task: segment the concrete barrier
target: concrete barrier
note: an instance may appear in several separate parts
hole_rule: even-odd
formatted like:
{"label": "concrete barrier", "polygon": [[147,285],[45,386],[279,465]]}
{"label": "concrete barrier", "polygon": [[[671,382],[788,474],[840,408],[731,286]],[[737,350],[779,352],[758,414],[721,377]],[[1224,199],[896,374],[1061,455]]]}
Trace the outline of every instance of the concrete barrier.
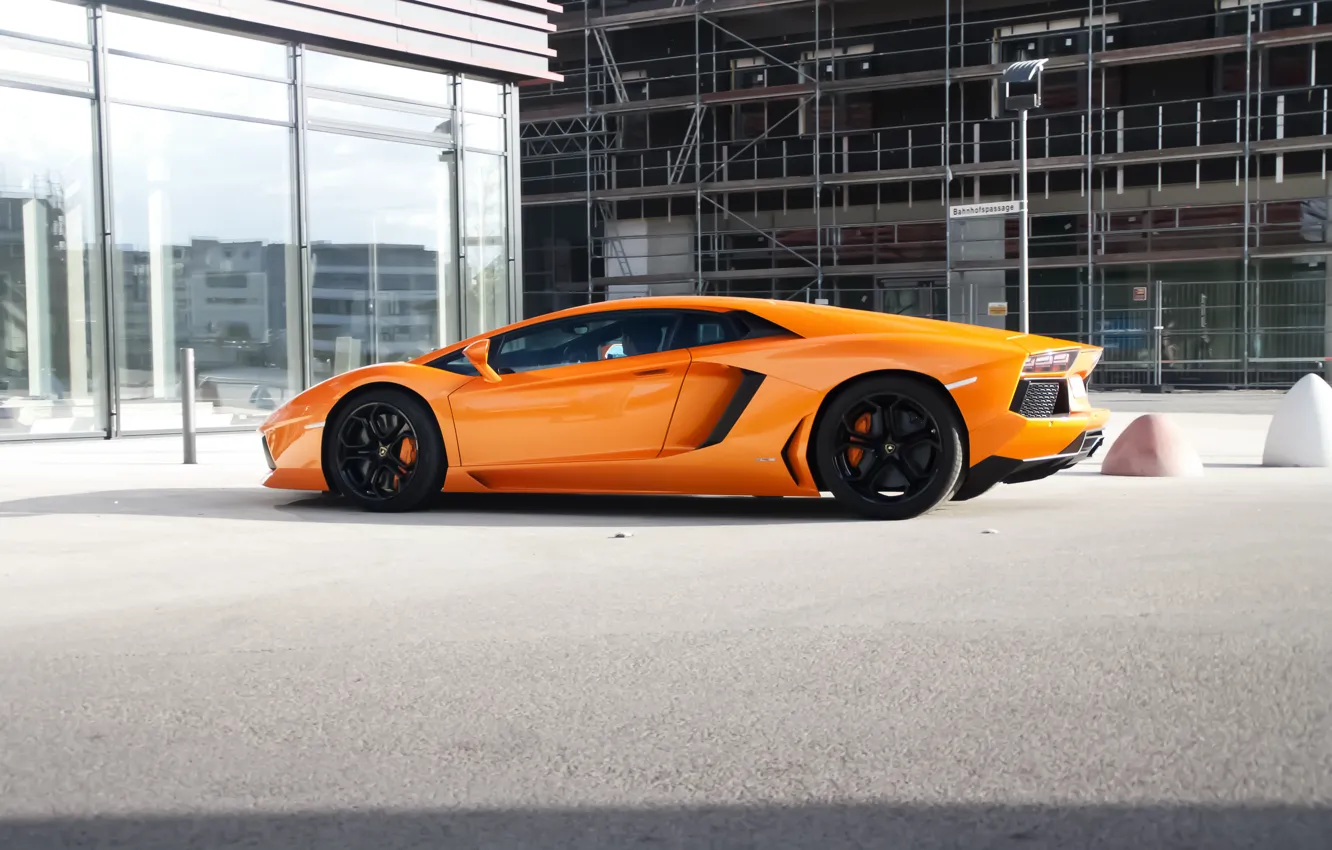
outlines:
{"label": "concrete barrier", "polygon": [[1317,374],[1309,374],[1296,383],[1282,399],[1269,426],[1263,454],[1263,465],[1275,467],[1332,467],[1332,387]]}
{"label": "concrete barrier", "polygon": [[1101,473],[1105,475],[1146,477],[1198,477],[1203,475],[1203,465],[1198,454],[1182,431],[1162,414],[1145,414],[1137,418],[1113,441],[1102,463]]}

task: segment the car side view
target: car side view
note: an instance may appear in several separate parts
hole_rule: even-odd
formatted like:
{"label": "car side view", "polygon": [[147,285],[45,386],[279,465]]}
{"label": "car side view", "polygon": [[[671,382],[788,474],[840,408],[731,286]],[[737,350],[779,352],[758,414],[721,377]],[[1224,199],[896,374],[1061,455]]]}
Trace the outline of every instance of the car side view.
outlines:
{"label": "car side view", "polygon": [[606,301],[526,320],[407,361],[366,366],[323,381],[284,404],[260,427],[271,488],[331,492],[368,511],[417,509],[439,492],[725,495],[816,498],[827,492],[849,508],[870,518],[896,520],[917,517],[946,501],[972,499],[998,484],[1036,481],[1091,456],[1100,446],[1108,411],[1091,408],[1085,385],[1102,352],[1099,347],[1004,330],[795,302],[695,296]]}

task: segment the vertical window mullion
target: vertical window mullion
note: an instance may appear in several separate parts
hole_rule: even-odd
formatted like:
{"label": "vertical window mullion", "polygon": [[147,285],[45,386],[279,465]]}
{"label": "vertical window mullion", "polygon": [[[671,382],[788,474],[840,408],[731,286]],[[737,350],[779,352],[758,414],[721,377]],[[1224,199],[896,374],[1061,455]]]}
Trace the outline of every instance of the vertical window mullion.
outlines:
{"label": "vertical window mullion", "polygon": [[[306,129],[306,106],[304,60],[304,47],[299,44],[291,44],[291,61],[294,85],[295,151],[294,174],[296,182],[296,234],[298,249],[298,281],[297,291],[299,296],[300,338],[297,348],[301,361],[300,372],[302,389],[313,385],[313,296],[314,286],[308,224],[308,153]],[[293,348],[289,343],[288,352]]]}
{"label": "vertical window mullion", "polygon": [[99,280],[93,285],[99,296],[100,334],[94,334],[94,352],[100,352],[102,363],[101,374],[104,381],[102,414],[107,439],[119,435],[119,390],[118,367],[116,278],[114,260],[113,196],[109,144],[109,111],[106,96],[105,4],[95,3],[87,7],[92,49],[92,80],[95,109],[95,167],[98,198],[97,220]]}

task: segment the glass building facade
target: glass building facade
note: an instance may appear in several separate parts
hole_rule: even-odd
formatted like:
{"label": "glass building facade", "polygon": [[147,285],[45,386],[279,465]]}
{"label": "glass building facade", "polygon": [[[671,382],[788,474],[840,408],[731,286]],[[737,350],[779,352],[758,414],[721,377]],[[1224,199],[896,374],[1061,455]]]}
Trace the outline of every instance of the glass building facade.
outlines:
{"label": "glass building facade", "polygon": [[238,32],[100,3],[24,0],[0,3],[0,439],[75,434],[129,434],[180,429],[181,349],[195,349],[199,428],[253,427],[286,399],[315,382],[369,363],[406,359],[518,318],[514,159],[516,85],[506,80],[305,42],[289,33]]}

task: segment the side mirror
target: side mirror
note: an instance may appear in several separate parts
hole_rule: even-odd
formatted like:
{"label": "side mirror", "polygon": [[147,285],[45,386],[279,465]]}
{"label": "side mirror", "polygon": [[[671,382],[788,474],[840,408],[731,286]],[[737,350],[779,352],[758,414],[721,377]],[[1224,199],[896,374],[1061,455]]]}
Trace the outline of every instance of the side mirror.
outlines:
{"label": "side mirror", "polygon": [[497,383],[501,381],[501,376],[488,364],[488,358],[490,347],[490,339],[481,339],[471,344],[464,349],[463,354],[484,380],[490,383]]}

